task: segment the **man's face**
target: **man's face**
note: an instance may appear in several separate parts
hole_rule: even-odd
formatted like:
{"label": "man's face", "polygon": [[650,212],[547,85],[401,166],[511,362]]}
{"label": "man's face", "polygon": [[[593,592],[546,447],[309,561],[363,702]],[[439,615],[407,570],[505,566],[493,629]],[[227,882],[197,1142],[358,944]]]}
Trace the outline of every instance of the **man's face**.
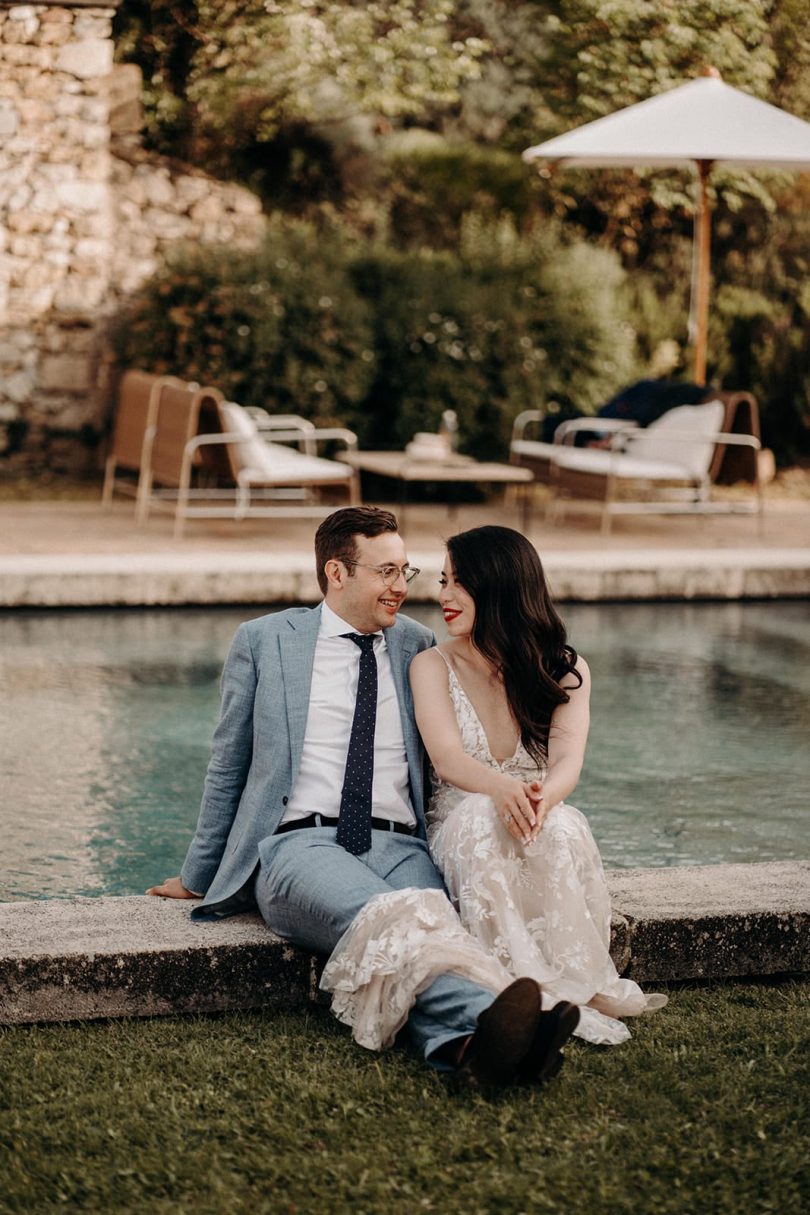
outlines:
{"label": "man's face", "polygon": [[355,536],[356,553],[354,563],[348,564],[338,561],[326,562],[326,570],[329,580],[326,601],[335,612],[358,632],[369,633],[390,627],[395,622],[397,613],[407,594],[407,585],[401,572],[389,587],[378,569],[393,565],[399,570],[408,564],[404,542],[398,533],[387,532],[372,538]]}

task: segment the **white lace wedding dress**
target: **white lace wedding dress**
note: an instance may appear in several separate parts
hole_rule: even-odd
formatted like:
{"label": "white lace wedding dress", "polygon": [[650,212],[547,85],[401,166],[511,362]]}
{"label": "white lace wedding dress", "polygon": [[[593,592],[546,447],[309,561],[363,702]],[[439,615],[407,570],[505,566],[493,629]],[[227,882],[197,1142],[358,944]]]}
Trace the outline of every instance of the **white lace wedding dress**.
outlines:
{"label": "white lace wedding dress", "polygon": [[[630,1037],[627,1027],[616,1018],[654,1010],[667,1002],[664,995],[645,995],[636,983],[619,977],[609,953],[611,908],[601,858],[584,814],[572,806],[560,802],[549,811],[536,841],[524,847],[508,833],[488,796],[467,793],[436,779],[427,817],[429,846],[465,927],[514,977],[531,976],[541,984],[544,1009],[563,999],[581,1006],[577,1036],[598,1044],[616,1044]],[[525,781],[543,777],[520,741],[513,756],[500,764],[492,757],[481,721],[449,664],[449,689],[466,753],[491,767]]]}
{"label": "white lace wedding dress", "polygon": [[[488,796],[468,793],[436,780],[427,816],[429,845],[459,914],[441,891],[410,888],[379,895],[368,902],[338,942],[323,972],[320,988],[332,993],[332,1011],[351,1028],[357,1042],[374,1050],[388,1046],[405,1023],[416,996],[441,974],[454,972],[498,993],[516,977],[529,976],[540,982],[544,1010],[563,999],[581,1006],[577,1035],[597,1044],[617,1044],[631,1035],[619,1018],[652,1010],[666,1003],[665,995],[645,995],[635,982],[619,978],[609,953],[611,910],[601,859],[584,815],[563,802],[550,810],[537,839],[525,848],[509,835]],[[542,776],[521,743],[512,757],[500,764],[491,755],[481,722],[449,665],[450,692],[467,754],[524,781]]]}

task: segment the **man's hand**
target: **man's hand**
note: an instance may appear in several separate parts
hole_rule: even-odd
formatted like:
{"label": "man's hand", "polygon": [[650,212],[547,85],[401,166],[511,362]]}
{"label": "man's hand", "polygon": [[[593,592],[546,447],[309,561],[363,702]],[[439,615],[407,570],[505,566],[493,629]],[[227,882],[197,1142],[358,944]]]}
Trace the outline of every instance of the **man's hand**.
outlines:
{"label": "man's hand", "polygon": [[148,895],[177,899],[189,899],[203,897],[187,889],[182,884],[180,877],[172,877],[164,880],[163,884],[147,889],[145,893]]}

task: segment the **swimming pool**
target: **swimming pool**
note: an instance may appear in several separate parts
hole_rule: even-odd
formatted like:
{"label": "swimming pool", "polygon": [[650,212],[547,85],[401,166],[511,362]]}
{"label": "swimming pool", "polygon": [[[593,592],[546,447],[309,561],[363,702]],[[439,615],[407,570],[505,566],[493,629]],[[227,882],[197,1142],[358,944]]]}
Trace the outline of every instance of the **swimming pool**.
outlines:
{"label": "swimming pool", "polygon": [[[220,668],[236,626],[258,609],[0,613],[0,822],[3,834],[0,899],[139,893],[154,881],[177,872],[195,822],[217,709]],[[623,867],[788,859],[810,856],[808,726],[810,722],[810,615],[806,603],[565,605],[571,641],[590,663],[594,683],[591,734],[583,777],[572,801],[588,815],[607,867]],[[438,610],[416,605],[409,612],[444,634]]]}

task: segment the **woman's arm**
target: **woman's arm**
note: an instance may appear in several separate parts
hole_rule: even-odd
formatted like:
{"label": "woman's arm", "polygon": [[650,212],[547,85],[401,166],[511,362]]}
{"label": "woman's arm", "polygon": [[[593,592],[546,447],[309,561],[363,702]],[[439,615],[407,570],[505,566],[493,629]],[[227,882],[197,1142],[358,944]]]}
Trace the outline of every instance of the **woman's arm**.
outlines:
{"label": "woman's arm", "polygon": [[536,820],[535,810],[527,794],[527,787],[520,781],[477,760],[465,752],[449,691],[447,666],[441,655],[434,648],[418,654],[412,661],[409,672],[418,729],[435,771],[440,779],[466,792],[481,793],[490,797],[510,833],[518,840],[527,843]]}
{"label": "woman's arm", "polygon": [[577,659],[576,670],[582,678],[582,685],[576,686],[570,675],[560,684],[569,695],[569,700],[555,709],[552,715],[549,738],[547,773],[542,785],[542,804],[540,818],[533,831],[535,838],[542,825],[542,820],[551,808],[567,798],[575,788],[580,776],[588,736],[590,715],[589,706],[591,680],[588,665],[581,657]]}

